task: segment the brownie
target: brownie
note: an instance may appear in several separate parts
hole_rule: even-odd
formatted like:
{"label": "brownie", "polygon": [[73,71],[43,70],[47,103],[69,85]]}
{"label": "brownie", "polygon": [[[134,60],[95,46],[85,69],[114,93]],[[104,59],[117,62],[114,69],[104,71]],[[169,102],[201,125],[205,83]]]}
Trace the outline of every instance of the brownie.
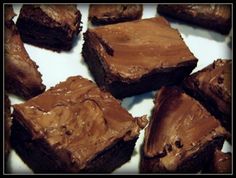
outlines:
{"label": "brownie", "polygon": [[149,125],[145,130],[144,143],[141,151],[142,155],[141,154],[140,172],[147,173],[152,173],[157,172],[162,173],[166,172],[173,173],[194,173],[199,171],[202,167],[213,155],[215,148],[223,145],[224,138],[229,134],[220,124],[220,122],[213,116],[196,100],[185,93],[179,88],[171,86],[173,87],[162,87],[158,92],[155,98],[155,104]]}
{"label": "brownie", "polygon": [[40,95],[27,101],[22,104],[13,105],[14,109],[13,114],[13,122],[11,138],[12,146],[29,167],[35,172],[45,173],[74,172],[90,172],[94,173],[111,172],[118,167],[130,160],[140,129],[145,127],[147,121],[145,116],[136,118],[133,118],[125,109],[121,107],[120,102],[108,93],[101,90],[92,82],[79,76],[74,76],[59,84]]}
{"label": "brownie", "polygon": [[23,43],[19,34],[17,28],[12,19],[15,15],[12,6],[6,5],[4,9],[5,11],[5,20],[4,35],[5,41],[4,45],[5,75],[5,89],[9,92],[25,98],[27,99],[37,95],[41,93],[45,90],[45,86],[42,83],[41,75],[36,64],[29,56],[27,52],[24,47]]}
{"label": "brownie", "polygon": [[6,94],[4,97],[4,148],[5,158],[5,162],[7,161],[9,153],[10,153],[11,146],[10,145],[10,141],[11,125],[11,121],[10,114],[11,116],[10,105],[10,101],[8,96]]}
{"label": "brownie", "polygon": [[202,172],[207,173],[232,173],[232,165],[231,167],[232,162],[231,153],[229,152],[225,153],[217,149],[216,150],[214,153],[214,155],[209,165],[206,166]]}
{"label": "brownie", "polygon": [[231,26],[231,5],[211,4],[183,4],[179,5],[158,5],[158,12],[162,15],[166,15],[173,18],[182,20],[188,23],[195,24],[205,28],[213,30],[219,32],[223,34],[227,34],[230,32]]}
{"label": "brownie", "polygon": [[20,14],[16,24],[18,28],[21,35],[23,41],[30,44],[44,48],[59,52],[62,51],[68,51],[72,48],[75,37],[81,30],[81,14],[79,10],[77,10],[76,5],[65,5],[57,4],[59,5],[45,4],[43,5],[39,4],[37,5],[23,5],[20,11]]}
{"label": "brownie", "polygon": [[139,94],[156,89],[164,85],[171,85],[181,82],[196,66],[198,61],[190,51],[184,42],[178,30],[171,28],[167,20],[161,17],[157,17],[153,18],[145,19],[134,21],[102,26],[92,29],[88,29],[86,33],[84,33],[84,41],[82,54],[97,84],[102,88],[110,92],[117,98],[122,98]]}
{"label": "brownie", "polygon": [[96,25],[100,25],[111,24],[122,22],[136,20],[141,18],[142,17],[143,7],[142,5],[130,4],[94,4],[89,6],[89,15],[88,19],[90,20],[92,24]]}
{"label": "brownie", "polygon": [[203,69],[193,74],[185,79],[183,83],[183,86],[186,92],[198,100],[218,119],[219,119],[221,123],[227,130],[231,132],[232,122],[232,115],[231,111],[232,103],[231,99],[232,97],[232,90],[231,92],[232,84],[232,60],[220,59],[214,61],[214,62]]}

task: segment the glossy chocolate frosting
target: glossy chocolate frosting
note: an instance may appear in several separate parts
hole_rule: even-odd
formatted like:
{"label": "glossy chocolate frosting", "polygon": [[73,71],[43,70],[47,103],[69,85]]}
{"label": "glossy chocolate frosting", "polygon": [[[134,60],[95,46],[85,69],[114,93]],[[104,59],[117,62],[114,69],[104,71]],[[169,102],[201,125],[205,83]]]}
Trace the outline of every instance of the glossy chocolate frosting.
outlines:
{"label": "glossy chocolate frosting", "polygon": [[[107,23],[109,23],[109,20],[113,22],[117,20],[124,21],[128,21],[128,19],[136,19],[141,17],[142,13],[142,5],[128,4],[130,5],[122,4],[107,4],[105,5],[101,4],[97,4],[95,5],[90,5],[89,10],[89,19],[92,20],[92,18],[96,18],[97,20],[108,21]],[[120,18],[125,18],[123,19]]]}
{"label": "glossy chocolate frosting", "polygon": [[211,142],[215,138],[221,136],[225,136],[228,134],[220,124],[211,114],[207,112],[205,108],[198,102],[186,94],[182,92],[179,88],[175,87],[164,87],[159,90],[157,95],[155,99],[155,106],[151,120],[149,126],[145,129],[144,152],[144,156],[151,158],[160,158],[158,164],[161,169],[170,172],[175,172],[178,168],[182,166],[183,162],[195,155],[205,146]]}
{"label": "glossy chocolate frosting", "polygon": [[44,138],[51,145],[58,154],[65,151],[71,155],[73,162],[77,162],[81,169],[85,167],[87,162],[92,159],[98,154],[113,145],[120,140],[128,141],[138,137],[140,129],[144,127],[146,118],[142,117],[134,119],[126,110],[121,107],[119,102],[108,93],[101,91],[94,83],[79,76],[69,77],[66,81],[59,84],[40,95],[22,104],[14,105],[14,110],[22,116],[20,122],[28,128],[32,134],[34,139]]}
{"label": "glossy chocolate frosting", "polygon": [[156,70],[162,70],[162,68],[180,66],[186,62],[192,61],[196,62],[197,60],[185,44],[178,30],[171,28],[168,22],[162,17],[156,17],[154,18],[146,19],[104,26],[93,29],[89,29],[88,32],[94,39],[96,46],[97,53],[99,54],[102,61],[107,67],[105,67],[106,73],[123,79],[123,81],[137,80],[147,74]]}
{"label": "glossy chocolate frosting", "polygon": [[5,56],[5,68],[6,86],[7,90],[24,97],[29,98],[38,94],[44,91],[46,87],[42,83],[41,75],[37,69],[38,67],[35,62],[31,60],[26,50],[25,49],[22,41],[15,25],[12,19],[14,16],[14,14],[12,6],[6,6],[5,11],[5,32],[4,30],[5,38],[4,48]]}

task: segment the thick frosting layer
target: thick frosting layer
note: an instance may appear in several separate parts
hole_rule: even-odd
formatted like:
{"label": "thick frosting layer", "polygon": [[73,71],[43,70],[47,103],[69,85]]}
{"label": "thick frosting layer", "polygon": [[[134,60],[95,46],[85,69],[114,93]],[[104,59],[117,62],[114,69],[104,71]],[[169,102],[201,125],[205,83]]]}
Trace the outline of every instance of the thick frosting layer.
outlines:
{"label": "thick frosting layer", "polygon": [[140,20],[112,25],[108,25],[88,30],[88,32],[94,34],[100,43],[96,46],[96,50],[107,67],[107,72],[119,77],[132,80],[138,79],[154,70],[160,70],[167,67],[176,67],[182,63],[197,60],[188,48],[182,39],[180,33],[175,29],[171,28],[168,22],[162,17],[153,18]]}
{"label": "thick frosting layer", "polygon": [[223,60],[219,59],[215,61],[214,62],[214,63],[208,66],[204,69],[191,76],[189,80],[193,79],[193,81],[196,87],[206,96],[210,98],[215,101],[217,105],[219,110],[224,113],[229,114],[231,113],[231,100],[232,96],[231,94],[232,80],[231,76],[232,72],[231,73],[232,67],[232,60]]}
{"label": "thick frosting layer", "polygon": [[111,4],[101,5],[95,4],[97,5],[90,5],[89,12],[89,18],[92,18],[96,17],[96,18],[101,20],[112,19],[116,19],[124,17],[130,18],[129,17],[137,16],[139,13],[141,17],[142,12],[140,13],[138,12],[143,10],[142,9],[142,5],[138,5],[132,4],[133,5],[117,4]]}
{"label": "thick frosting layer", "polygon": [[227,134],[225,130],[221,127],[220,123],[201,106],[200,103],[195,100],[175,87],[171,87],[167,88],[163,87],[158,93],[155,100],[155,106],[151,120],[151,121],[145,132],[144,152],[147,157],[154,157],[156,156],[160,158],[160,165],[166,169],[166,170],[173,171],[177,169],[185,159],[190,157],[200,150],[206,144],[212,141],[212,139],[218,136],[223,136]]}
{"label": "thick frosting layer", "polygon": [[82,168],[85,166],[87,161],[92,159],[99,153],[110,147],[118,141],[122,139],[125,140],[131,140],[135,138],[139,135],[139,130],[144,127],[143,121],[147,119],[144,117],[134,119],[126,110],[121,107],[119,102],[108,93],[102,92],[95,84],[90,81],[78,76],[74,77],[71,77],[40,95],[20,105],[14,105],[14,109],[22,115],[24,119],[22,121],[33,132],[34,138],[45,138],[57,151],[65,150],[71,154],[71,160],[75,161]]}
{"label": "thick frosting layer", "polygon": [[12,7],[10,6],[6,6],[5,12],[10,14],[5,14],[6,19],[5,24],[4,32],[5,36],[4,35],[5,41],[4,45],[5,65],[5,72],[6,78],[14,78],[14,80],[19,82],[21,86],[14,86],[17,90],[22,90],[23,95],[25,95],[25,97],[30,97],[31,90],[37,89],[38,91],[42,91],[46,88],[45,87],[42,83],[41,75],[38,71],[37,69],[38,67],[35,62],[31,60],[27,52],[24,47],[23,43],[21,40],[20,36],[14,23],[11,19],[10,17],[13,17],[14,13]]}

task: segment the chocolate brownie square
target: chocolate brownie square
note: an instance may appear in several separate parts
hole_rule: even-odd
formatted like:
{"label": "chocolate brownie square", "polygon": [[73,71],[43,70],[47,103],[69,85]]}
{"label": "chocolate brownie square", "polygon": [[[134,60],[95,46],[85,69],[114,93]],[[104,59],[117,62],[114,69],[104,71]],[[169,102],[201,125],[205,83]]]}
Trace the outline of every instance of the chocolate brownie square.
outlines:
{"label": "chocolate brownie square", "polygon": [[136,141],[139,135],[139,131],[145,126],[147,121],[145,117],[133,118],[126,110],[121,107],[120,102],[113,97],[108,93],[102,91],[92,82],[79,76],[70,77],[65,81],[60,83],[42,94],[22,104],[14,105],[12,130],[11,139],[12,146],[20,156],[34,172],[47,173],[57,173],[61,172],[66,173],[89,172],[96,173],[111,172],[118,167],[130,160]]}
{"label": "chocolate brownie square", "polygon": [[36,5],[23,5],[21,9],[19,17],[16,24],[18,28],[23,41],[23,42],[27,43],[44,48],[53,50],[58,52],[62,51],[70,51],[73,45],[73,40],[77,34],[81,31],[81,14],[79,10],[77,10],[76,5],[65,5],[59,4],[55,5],[51,4],[38,4]]}
{"label": "chocolate brownie square", "polygon": [[162,4],[158,5],[158,12],[162,15],[166,15],[170,17],[178,19],[207,28],[221,33],[223,34],[227,34],[230,32],[231,26],[231,5],[213,4],[187,4],[169,5],[165,5]]}
{"label": "chocolate brownie square", "polygon": [[185,79],[183,83],[183,87],[186,91],[189,94],[201,102],[216,118],[220,120],[221,124],[229,131],[231,132],[232,122],[232,114],[231,110],[232,106],[232,90],[231,92],[232,86],[232,60],[218,59],[203,69],[191,75]]}
{"label": "chocolate brownie square", "polygon": [[88,19],[90,20],[92,24],[96,25],[100,25],[111,24],[122,22],[135,20],[140,19],[142,15],[143,7],[142,5],[130,4],[93,4],[89,6],[89,15]]}
{"label": "chocolate brownie square", "polygon": [[171,28],[168,22],[162,17],[153,18],[102,26],[92,29],[88,29],[84,36],[85,41],[83,47],[82,54],[97,84],[101,87],[112,93],[112,95],[118,98],[122,98],[139,94],[156,89],[164,85],[171,85],[181,82],[196,66],[198,61],[190,51],[184,42],[178,30]]}
{"label": "chocolate brownie square", "polygon": [[17,28],[12,19],[15,15],[12,6],[6,5],[4,9],[5,11],[4,43],[4,51],[5,73],[5,89],[9,92],[18,95],[27,99],[35,96],[41,93],[45,90],[45,86],[42,83],[41,75],[36,64],[29,56],[27,52],[24,47],[23,43],[19,34]]}
{"label": "chocolate brownie square", "polygon": [[195,173],[202,169],[202,167],[213,155],[215,148],[222,146],[224,139],[229,133],[221,126],[219,121],[206,110],[199,102],[183,92],[180,88],[174,87],[162,87],[157,94],[154,102],[155,104],[150,122],[148,126],[145,130],[144,144],[141,151],[142,155],[141,154],[140,172],[152,173],[157,172],[162,173],[166,172],[173,173]]}

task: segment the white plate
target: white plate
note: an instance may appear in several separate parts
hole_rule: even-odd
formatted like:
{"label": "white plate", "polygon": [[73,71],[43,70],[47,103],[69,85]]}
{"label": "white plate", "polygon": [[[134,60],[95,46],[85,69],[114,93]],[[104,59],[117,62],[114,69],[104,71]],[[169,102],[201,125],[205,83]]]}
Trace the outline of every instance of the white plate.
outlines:
{"label": "white plate", "polygon": [[[29,55],[39,66],[39,70],[42,75],[43,82],[48,89],[60,82],[66,80],[69,76],[80,75],[93,81],[93,79],[87,67],[82,58],[81,53],[83,41],[83,33],[87,30],[88,22],[87,24],[88,12],[88,4],[78,4],[78,8],[81,12],[82,16],[83,28],[73,49],[69,52],[62,52],[60,53],[54,52],[26,44],[25,47]],[[171,26],[179,30],[185,42],[195,56],[199,59],[197,67],[195,68],[193,72],[198,71],[219,58],[228,59],[232,58],[231,40],[230,35],[225,36],[218,33],[194,26],[187,25],[176,21],[171,20]],[[144,93],[144,94],[127,98],[122,101],[122,106],[128,110],[133,116],[137,116],[146,115],[150,116],[150,112],[153,107],[153,100],[154,92]],[[138,168],[140,159],[140,145],[142,144],[144,132],[142,131],[136,144],[134,153],[130,161],[114,171],[113,174],[118,174],[123,173],[128,174],[130,173],[135,174],[139,172]],[[11,151],[9,158],[8,165],[7,165],[11,173],[20,174],[20,173],[27,174],[32,172],[21,160],[15,152]],[[159,16],[156,11],[157,4],[145,4],[142,18],[147,18]],[[24,101],[14,95],[10,95],[11,104],[16,104],[24,102]],[[21,4],[14,4],[14,10],[17,15],[20,12]],[[231,151],[231,146],[226,141],[223,148],[223,151]],[[13,20],[16,21],[17,17]]]}

